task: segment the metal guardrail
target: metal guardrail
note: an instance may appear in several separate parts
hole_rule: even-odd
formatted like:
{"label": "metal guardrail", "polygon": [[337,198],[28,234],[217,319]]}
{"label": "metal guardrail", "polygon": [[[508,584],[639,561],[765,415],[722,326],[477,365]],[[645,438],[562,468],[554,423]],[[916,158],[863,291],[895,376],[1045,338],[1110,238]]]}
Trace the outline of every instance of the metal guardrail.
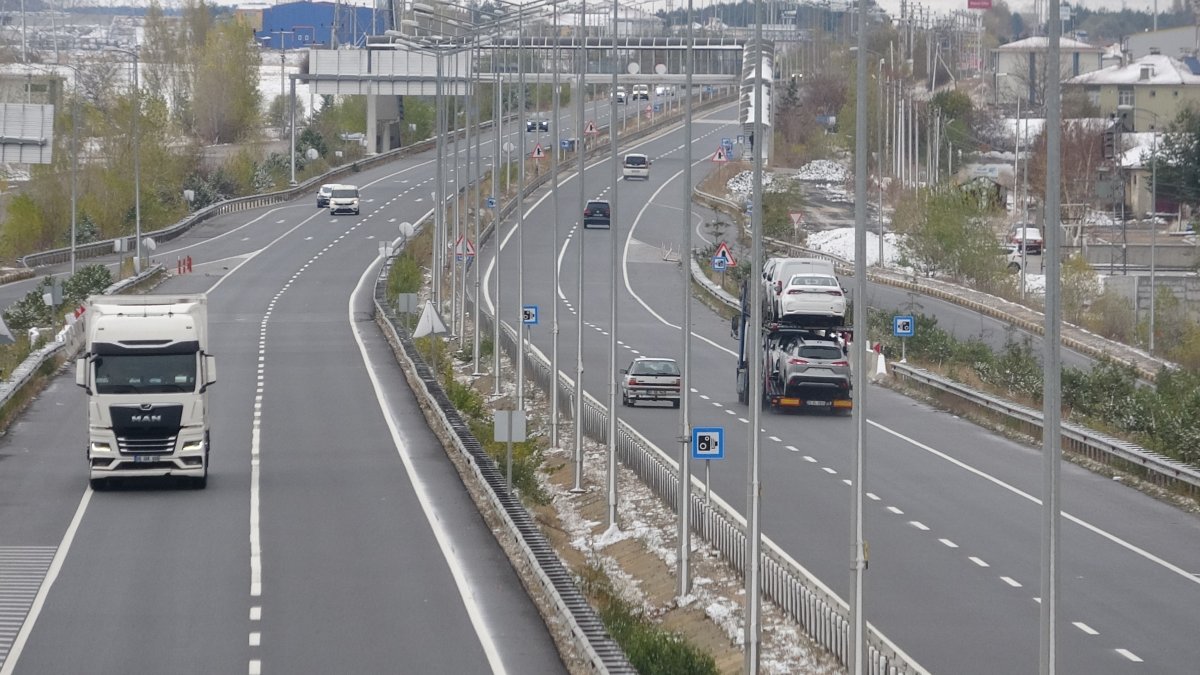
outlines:
{"label": "metal guardrail", "polygon": [[[1200,470],[1128,442],[1105,435],[1070,422],[1062,422],[1063,449],[1116,468],[1133,471],[1153,484],[1200,499]],[[935,389],[992,414],[1004,416],[1006,424],[1032,436],[1041,437],[1043,428],[1041,412],[989,395],[940,377],[921,369],[892,362],[892,374],[928,389]],[[693,259],[691,272],[697,282],[722,303],[737,310],[738,302],[710,281]]]}
{"label": "metal guardrail", "polygon": [[505,530],[519,549],[525,567],[533,571],[544,593],[551,601],[563,626],[568,629],[575,649],[585,660],[590,670],[597,673],[636,674],[619,645],[611,638],[599,617],[583,595],[570,572],[563,564],[557,553],[518,498],[507,490],[504,474],[483,448],[444,391],[434,372],[424,362],[408,332],[397,326],[398,318],[386,301],[387,265],[375,283],[375,311],[390,338],[402,348],[396,352],[398,360],[402,358],[404,367],[415,374],[421,389],[415,393],[429,404],[460,454],[465,457],[492,510],[502,518]]}
{"label": "metal guardrail", "polygon": [[[436,141],[429,139],[420,142],[375,155],[340,166],[289,188],[271,193],[241,197],[222,201],[189,214],[177,223],[166,228],[151,232],[143,232],[141,236],[154,238],[156,242],[170,241],[208,219],[244,210],[273,205],[290,200],[309,192],[320,185],[405,156],[425,151],[433,147]],[[127,236],[76,246],[76,259],[100,256],[114,252],[114,247],[118,241],[124,241],[124,250],[134,250],[136,246],[135,236]],[[68,247],[26,255],[18,261],[27,268],[69,262],[71,249]],[[484,122],[481,127],[490,127],[490,122]]]}
{"label": "metal guardrail", "polygon": [[[84,321],[78,321],[73,324],[67,325],[56,334],[54,338],[41,348],[32,352],[14,369],[9,378],[0,383],[0,409],[8,405],[29,383],[38,371],[59,352],[65,353],[69,359],[84,343]],[[132,277],[119,281],[105,289],[104,294],[116,294],[151,277],[163,270],[162,265],[155,265],[138,276]]]}
{"label": "metal guardrail", "polygon": [[[1200,470],[1133,444],[1098,433],[1076,424],[1063,421],[1061,427],[1063,449],[1120,469],[1133,471],[1156,485],[1195,497],[1200,497]],[[1039,411],[989,395],[940,377],[922,369],[894,362],[891,366],[893,375],[927,390],[934,390],[954,396],[956,402],[964,402],[980,410],[1002,417],[1007,425],[1034,437],[1040,437],[1043,432],[1043,414]]]}
{"label": "metal guardrail", "polygon": [[[845,663],[849,656],[849,605],[769,538],[763,537],[763,593],[803,627],[811,637]],[[703,482],[692,476],[690,528],[714,547],[737,572],[744,575],[746,559],[746,522],[738,512],[714,493],[706,503]],[[619,460],[672,509],[676,509],[678,490],[678,465],[674,459],[622,420],[618,420],[617,452]],[[872,625],[868,625],[867,672],[873,675],[928,675],[924,669]],[[575,418],[589,438],[601,443],[607,443],[607,411],[605,406],[585,392],[581,413],[577,413],[573,379],[560,372],[555,389],[563,411]],[[550,362],[537,348],[528,345],[525,373],[544,391],[550,391],[552,383]],[[520,359],[516,330],[502,321],[502,347],[513,361]],[[482,330],[493,331],[491,317],[481,312]]]}

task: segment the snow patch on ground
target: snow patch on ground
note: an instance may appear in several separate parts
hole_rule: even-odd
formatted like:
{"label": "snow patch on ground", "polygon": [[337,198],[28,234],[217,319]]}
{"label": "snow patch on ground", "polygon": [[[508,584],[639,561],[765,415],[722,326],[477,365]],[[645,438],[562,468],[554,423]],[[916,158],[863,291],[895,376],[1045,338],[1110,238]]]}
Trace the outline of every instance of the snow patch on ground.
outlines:
{"label": "snow patch on ground", "polygon": [[[855,260],[855,228],[837,228],[833,229],[810,233],[807,239],[807,248],[838,257],[851,262]],[[885,232],[883,254],[886,267],[897,267],[902,254],[901,247],[903,236],[893,232]],[[866,235],[867,266],[877,265],[879,257],[879,237],[877,231],[867,230]]]}
{"label": "snow patch on ground", "polygon": [[794,176],[797,180],[824,182],[846,182],[849,178],[849,173],[844,166],[834,160],[821,159],[810,162],[801,168]]}

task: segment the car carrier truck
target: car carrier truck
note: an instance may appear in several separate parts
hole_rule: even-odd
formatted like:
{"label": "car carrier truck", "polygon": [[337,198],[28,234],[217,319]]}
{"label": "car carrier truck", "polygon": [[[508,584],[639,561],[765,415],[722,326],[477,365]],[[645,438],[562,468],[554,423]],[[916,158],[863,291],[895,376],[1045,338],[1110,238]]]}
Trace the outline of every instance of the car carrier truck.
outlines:
{"label": "car carrier truck", "polygon": [[206,487],[209,468],[211,422],[207,391],[216,379],[215,357],[208,353],[207,296],[194,295],[99,295],[88,298],[84,314],[86,337],[84,352],[76,361],[76,383],[87,392],[88,428],[87,457],[92,488],[105,488],[110,479],[123,477],[184,476],[197,488]]}
{"label": "car carrier truck", "polygon": [[852,408],[850,365],[845,346],[851,334],[850,330],[843,326],[830,327],[826,321],[817,326],[806,326],[803,320],[785,324],[767,318],[757,330],[750,325],[750,288],[748,279],[742,286],[739,312],[732,317],[731,330],[738,339],[736,382],[739,403],[750,403],[750,358],[762,359],[761,376],[762,404],[764,408],[795,409],[820,409],[848,414]]}

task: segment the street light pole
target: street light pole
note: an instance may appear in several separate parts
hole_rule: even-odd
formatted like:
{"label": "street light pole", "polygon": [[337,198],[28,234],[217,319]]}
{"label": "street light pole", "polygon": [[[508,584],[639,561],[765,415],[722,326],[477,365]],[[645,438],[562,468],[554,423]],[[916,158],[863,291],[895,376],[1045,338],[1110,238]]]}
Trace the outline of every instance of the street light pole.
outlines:
{"label": "street light pole", "polygon": [[[584,274],[586,230],[585,223],[581,221],[578,230],[577,261],[576,364],[574,388],[574,483],[570,493],[581,494],[586,492],[582,485],[584,465],[583,436],[584,395],[582,382],[584,370]],[[578,39],[580,47],[577,51],[579,56],[579,70],[575,94],[576,100],[576,126],[575,149],[578,166],[578,180],[580,192],[580,202],[577,212],[581,214],[587,203],[585,175],[585,158],[584,127],[587,60],[585,47],[587,38],[586,23],[586,0],[581,0],[580,19]],[[610,129],[614,123],[610,119]]]}
{"label": "street light pole", "polygon": [[1155,350],[1156,277],[1156,244],[1157,222],[1157,200],[1158,130],[1158,121],[1156,116],[1152,146],[1152,164],[1151,235],[1150,266],[1150,297],[1148,351],[1152,356]]}

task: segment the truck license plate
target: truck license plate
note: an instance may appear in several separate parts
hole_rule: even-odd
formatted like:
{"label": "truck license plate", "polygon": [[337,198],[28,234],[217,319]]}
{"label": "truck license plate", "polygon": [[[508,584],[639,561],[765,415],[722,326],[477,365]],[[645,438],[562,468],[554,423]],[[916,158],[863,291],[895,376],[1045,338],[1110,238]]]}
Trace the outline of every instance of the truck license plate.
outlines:
{"label": "truck license plate", "polygon": [[157,461],[158,457],[151,455],[134,455],[134,463],[147,463]]}

